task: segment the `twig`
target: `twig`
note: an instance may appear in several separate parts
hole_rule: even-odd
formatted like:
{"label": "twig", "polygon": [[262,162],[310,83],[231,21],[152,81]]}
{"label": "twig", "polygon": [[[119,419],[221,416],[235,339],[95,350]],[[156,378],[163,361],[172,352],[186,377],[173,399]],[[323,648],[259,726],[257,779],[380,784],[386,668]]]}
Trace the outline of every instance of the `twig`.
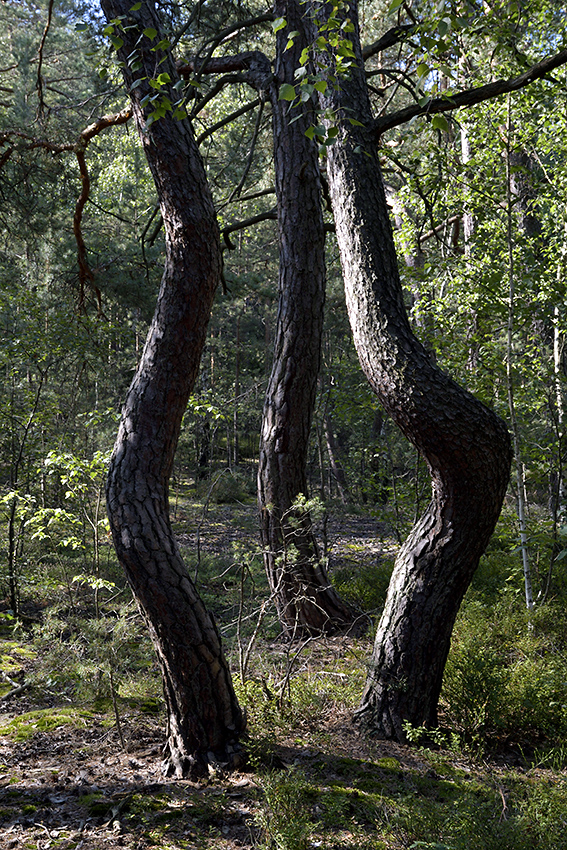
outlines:
{"label": "twig", "polygon": [[256,120],[247,160],[243,173],[239,182],[232,192],[228,200],[232,201],[240,195],[245,183],[252,164],[257,140],[260,128],[264,105],[264,101],[260,101],[260,107],[257,114]]}
{"label": "twig", "polygon": [[13,696],[17,695],[27,689],[31,685],[31,681],[27,681],[13,689],[4,695],[0,697],[0,701],[5,701]]}

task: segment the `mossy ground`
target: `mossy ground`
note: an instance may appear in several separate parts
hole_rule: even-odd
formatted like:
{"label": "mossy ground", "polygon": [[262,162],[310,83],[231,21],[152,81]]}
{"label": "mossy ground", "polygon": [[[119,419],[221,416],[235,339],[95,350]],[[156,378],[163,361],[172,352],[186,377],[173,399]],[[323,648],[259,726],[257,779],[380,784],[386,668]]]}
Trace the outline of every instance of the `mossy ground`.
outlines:
{"label": "mossy ground", "polygon": [[[567,752],[561,741],[527,727],[514,730],[524,692],[512,675],[494,675],[496,661],[512,670],[538,656],[545,671],[554,647],[564,647],[558,616],[538,617],[527,637],[518,643],[525,621],[502,595],[498,616],[490,616],[488,590],[497,585],[498,555],[493,554],[488,578],[481,572],[458,623],[451,679],[442,714],[446,728],[427,739],[416,729],[412,748],[361,736],[350,720],[362,690],[371,639],[336,638],[310,642],[301,648],[280,642],[272,613],[266,619],[246,670],[241,659],[252,629],[236,629],[234,616],[244,587],[243,611],[252,624],[262,591],[263,573],[250,519],[254,507],[210,505],[198,562],[195,558],[195,539],[184,531],[203,508],[184,502],[178,513],[180,539],[189,556],[191,570],[217,617],[233,667],[238,696],[248,713],[248,770],[229,776],[213,776],[205,783],[165,780],[159,771],[164,722],[157,671],[133,608],[100,607],[100,619],[92,619],[88,589],[77,592],[70,610],[63,590],[34,631],[5,627],[0,640],[0,673],[7,675],[5,693],[17,682],[29,681],[26,690],[0,703],[0,848],[53,847],[80,850],[164,848],[168,850],[295,850],[359,848],[369,850],[567,850]],[[330,526],[329,553],[344,586],[374,617],[384,592],[392,541],[385,541],[382,556],[377,548],[378,524],[369,518],[352,516]],[[562,709],[533,703],[530,725],[539,712],[550,728]],[[480,657],[475,635],[480,630],[493,641]],[[121,739],[116,721],[109,670],[113,672]],[[563,668],[558,660],[554,694],[560,694]]]}

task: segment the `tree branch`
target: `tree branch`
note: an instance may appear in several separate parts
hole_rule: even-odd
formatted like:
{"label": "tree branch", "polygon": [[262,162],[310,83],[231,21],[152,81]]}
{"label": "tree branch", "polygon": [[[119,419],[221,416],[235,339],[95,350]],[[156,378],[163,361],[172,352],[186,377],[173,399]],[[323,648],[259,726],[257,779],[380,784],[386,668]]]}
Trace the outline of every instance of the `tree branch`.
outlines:
{"label": "tree branch", "polygon": [[387,130],[405,123],[417,116],[448,112],[460,107],[471,106],[507,93],[522,89],[532,82],[545,76],[553,70],[567,64],[567,49],[540,62],[519,76],[505,80],[498,80],[479,87],[465,90],[446,97],[432,99],[423,106],[415,104],[393,113],[381,117],[373,121],[369,128],[372,135],[378,137]]}
{"label": "tree branch", "polygon": [[239,182],[230,195],[229,201],[233,200],[239,196],[243,188],[252,164],[256,144],[260,129],[262,116],[263,114],[264,102],[260,99],[260,106],[257,115],[253,134],[246,164]]}
{"label": "tree branch", "polygon": [[232,34],[241,30],[247,28],[266,22],[272,21],[276,18],[273,12],[269,12],[258,16],[241,21],[231,25],[220,32],[209,41],[206,42],[206,46],[214,45],[215,47]]}
{"label": "tree branch", "polygon": [[217,80],[213,86],[193,108],[189,117],[192,119],[223,89],[225,85],[235,83],[246,83],[247,81],[244,75],[229,74],[224,76]]}
{"label": "tree branch", "polygon": [[54,0],[49,0],[47,21],[42,36],[38,50],[38,64],[36,86],[36,90],[38,94],[38,107],[37,114],[38,118],[43,117],[44,109],[42,72],[43,52],[45,44],[51,23],[53,10]]}
{"label": "tree branch", "polygon": [[[49,151],[54,154],[58,154],[69,151],[73,151],[77,158],[81,182],[81,191],[76,203],[73,221],[73,230],[77,247],[77,258],[79,270],[79,308],[83,310],[84,304],[85,289],[88,284],[96,294],[98,313],[102,313],[102,298],[100,289],[94,284],[94,275],[88,265],[86,247],[82,233],[82,218],[85,205],[89,199],[90,189],[90,178],[86,162],[85,154],[88,145],[93,138],[108,127],[126,123],[132,115],[132,107],[127,107],[120,112],[103,116],[82,130],[77,142],[58,144],[51,142],[47,139],[38,139],[18,131],[10,131],[0,134],[0,144],[5,143],[15,137],[27,141],[26,150],[41,148]],[[0,168],[4,165],[13,151],[13,147],[9,147],[0,158]]]}
{"label": "tree branch", "polygon": [[415,28],[414,24],[395,26],[389,30],[377,41],[362,48],[362,55],[365,62],[373,56],[392,46],[399,43],[405,39]]}
{"label": "tree branch", "polygon": [[196,139],[198,145],[200,145],[207,137],[211,135],[217,130],[230,123],[234,120],[257,107],[261,102],[259,98],[245,105],[244,106],[212,125],[200,134]]}
{"label": "tree branch", "polygon": [[266,212],[261,213],[244,220],[237,222],[222,229],[221,234],[224,239],[226,246],[233,251],[236,247],[231,241],[229,237],[231,233],[245,229],[250,226],[257,223],[268,220],[277,220],[277,212],[276,207]]}

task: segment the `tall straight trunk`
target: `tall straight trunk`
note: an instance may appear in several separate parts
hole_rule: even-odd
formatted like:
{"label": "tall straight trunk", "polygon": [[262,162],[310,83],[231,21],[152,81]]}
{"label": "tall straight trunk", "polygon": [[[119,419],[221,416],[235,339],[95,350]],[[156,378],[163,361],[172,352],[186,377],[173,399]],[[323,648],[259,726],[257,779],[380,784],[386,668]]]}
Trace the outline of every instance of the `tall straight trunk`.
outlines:
{"label": "tall straight trunk", "polygon": [[333,424],[328,410],[326,410],[323,421],[328,454],[331,472],[339,493],[340,498],[343,504],[347,504],[352,502],[344,470],[340,460],[338,448],[333,429]]}
{"label": "tall straight trunk", "polygon": [[[289,635],[331,633],[349,626],[355,614],[340,598],[329,581],[315,539],[309,512],[294,507],[297,497],[308,495],[306,472],[310,431],[319,372],[325,292],[324,226],[321,205],[317,146],[304,135],[314,121],[313,106],[310,101],[290,113],[289,103],[278,99],[279,88],[284,82],[292,85],[301,52],[307,43],[303,18],[304,8],[297,0],[275,0],[275,14],[286,19],[287,26],[278,32],[275,82],[271,89],[275,170],[280,247],[279,298],[272,369],[265,397],[259,454],[258,493],[261,533],[266,569],[282,626]],[[293,47],[285,49],[291,31],[297,31]]]}
{"label": "tall straight trunk", "polygon": [[[499,515],[508,480],[511,460],[510,441],[506,427],[498,417],[441,371],[411,331],[404,305],[376,142],[364,129],[372,119],[360,47],[356,1],[352,0],[347,11],[356,29],[351,35],[356,58],[347,78],[327,88],[322,105],[336,110],[339,133],[327,156],[329,183],[344,278],[347,306],[355,344],[363,370],[383,406],[426,461],[432,480],[432,499],[398,554],[377,634],[367,680],[357,718],[379,736],[404,740],[404,720],[416,726],[435,724],[438,699],[454,621],[461,602]],[[353,126],[351,118],[364,126]]]}
{"label": "tall straight trunk", "polygon": [[[137,372],[128,392],[108,476],[107,505],[115,547],[152,638],[162,675],[167,712],[167,756],[163,767],[178,776],[204,774],[210,762],[233,763],[238,747],[238,736],[244,725],[214,621],[199,597],[183,561],[170,524],[169,507],[169,482],[183,414],[196,377],[214,294],[222,270],[218,226],[202,162],[188,121],[166,116],[147,127],[148,114],[139,101],[152,90],[148,83],[159,66],[159,73],[169,73],[172,85],[178,80],[175,65],[167,52],[150,50],[161,38],[161,26],[153,3],[144,1],[138,11],[130,0],[100,0],[108,21],[123,16],[124,29],[118,33],[125,43],[118,52],[144,150],[154,179],[165,229],[166,251],[165,267],[155,312]],[[134,73],[127,61],[136,50],[141,68]],[[155,39],[140,35],[145,30],[158,32]],[[174,101],[175,91],[163,91]],[[142,79],[141,84],[133,89],[133,80]]]}
{"label": "tall straight trunk", "polygon": [[506,376],[508,404],[515,460],[517,492],[516,498],[524,583],[525,600],[528,611],[534,610],[531,570],[528,546],[527,519],[527,505],[524,466],[522,457],[520,431],[515,402],[514,369],[514,348],[513,343],[515,327],[515,300],[516,278],[513,235],[513,209],[512,160],[510,147],[512,127],[511,120],[511,96],[508,96],[507,136],[506,145],[506,187],[507,209],[507,248],[508,270],[508,311],[506,357]]}

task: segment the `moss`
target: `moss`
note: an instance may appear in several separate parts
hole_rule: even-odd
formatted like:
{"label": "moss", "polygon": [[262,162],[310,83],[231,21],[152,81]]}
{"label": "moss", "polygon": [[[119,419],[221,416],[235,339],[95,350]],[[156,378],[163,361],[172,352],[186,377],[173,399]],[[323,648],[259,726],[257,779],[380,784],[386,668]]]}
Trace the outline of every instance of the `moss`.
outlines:
{"label": "moss", "polygon": [[73,708],[50,708],[24,713],[0,725],[0,735],[4,735],[17,742],[26,741],[38,732],[49,732],[64,725],[85,726],[92,720],[93,716],[90,712]]}
{"label": "moss", "polygon": [[377,761],[377,766],[384,770],[394,771],[399,773],[402,772],[401,764],[396,758],[392,757],[383,757]]}

